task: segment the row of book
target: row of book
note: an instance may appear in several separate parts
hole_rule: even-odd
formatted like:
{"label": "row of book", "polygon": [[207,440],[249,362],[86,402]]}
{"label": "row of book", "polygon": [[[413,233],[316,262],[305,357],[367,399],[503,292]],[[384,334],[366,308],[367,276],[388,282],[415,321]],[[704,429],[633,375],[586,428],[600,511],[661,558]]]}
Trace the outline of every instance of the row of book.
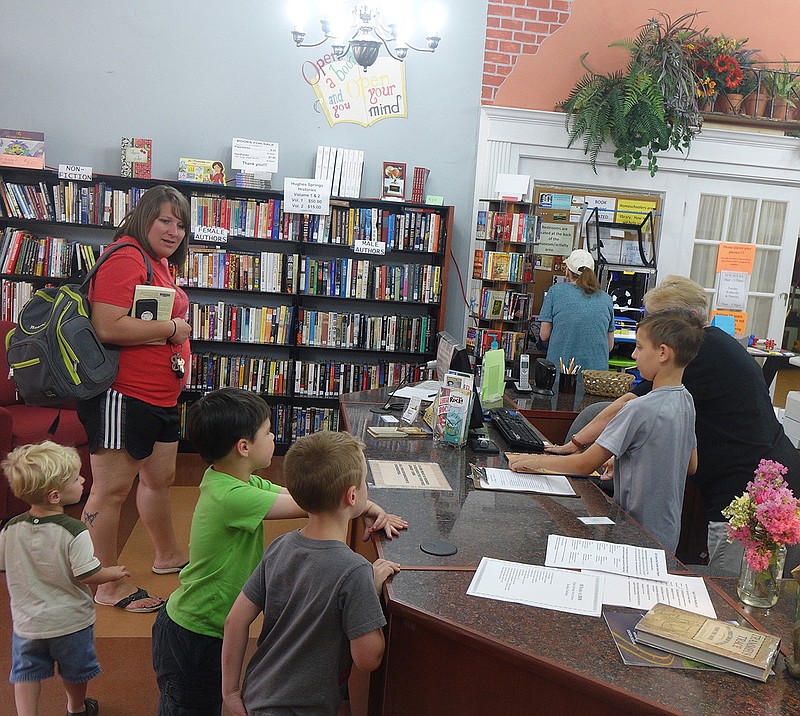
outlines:
{"label": "row of book", "polygon": [[314,178],[316,179],[330,182],[332,196],[336,196],[356,198],[360,196],[361,183],[363,170],[364,156],[363,150],[318,146],[316,157]]}
{"label": "row of book", "polygon": [[13,183],[0,178],[0,207],[5,217],[46,221],[56,220],[52,201],[45,182],[40,182],[36,185]]}
{"label": "row of book", "polygon": [[19,313],[35,292],[38,287],[29,282],[0,279],[0,296],[2,300],[0,307],[0,319],[5,321],[18,322]]}
{"label": "row of book", "polygon": [[[385,361],[376,364],[356,363],[347,363],[334,361],[312,362],[296,360],[294,366],[294,396],[336,398],[341,394],[397,385],[415,368],[414,364]],[[430,376],[430,372],[416,365],[418,380],[427,380]]]}
{"label": "row of book", "polygon": [[243,290],[256,292],[297,293],[297,271],[298,257],[294,255],[265,252],[256,253],[232,252],[208,248],[193,248],[189,251],[186,265],[179,271],[176,281],[178,285],[193,288],[211,288],[231,290]]}
{"label": "row of book", "polygon": [[186,389],[192,391],[208,391],[223,387],[234,387],[268,395],[283,396],[290,396],[290,373],[293,362],[287,359],[277,360],[263,356],[218,354],[212,353],[193,353],[190,362]]}
{"label": "row of book", "polygon": [[514,243],[534,243],[536,238],[537,218],[534,214],[512,213],[497,212],[480,210],[477,215],[476,232],[476,239],[481,240],[496,241]]}
{"label": "row of book", "polygon": [[533,255],[526,253],[487,251],[477,248],[474,253],[473,274],[473,279],[484,280],[506,281],[518,283],[529,283],[533,276]]}
{"label": "row of book", "polygon": [[[291,214],[282,212],[282,199],[274,198],[264,200],[227,198],[206,194],[190,196],[192,226],[222,227],[230,236],[274,240],[301,241],[353,245],[358,240],[382,241],[391,250],[438,252],[443,242],[444,227],[439,213],[434,210],[404,207],[396,211],[374,207],[346,207],[332,206],[330,215]],[[126,214],[136,206],[145,188],[116,189],[101,181],[90,185],[65,180],[51,187],[42,182],[37,185],[17,184],[0,180],[0,197],[5,215],[14,218],[103,226],[118,226]]]}
{"label": "row of book", "polygon": [[374,207],[353,207],[332,205],[330,215],[296,214],[282,212],[282,200],[229,199],[210,195],[193,195],[190,200],[193,226],[211,226],[224,228],[232,236],[276,240],[351,245],[360,239],[385,242],[387,250],[401,250],[427,252],[438,252],[443,241],[441,215],[433,210],[403,207],[398,211]]}
{"label": "row of book", "polygon": [[423,203],[425,196],[425,187],[430,171],[429,169],[422,167],[414,167],[412,181],[411,201],[417,203]]}
{"label": "row of book", "polygon": [[434,317],[424,316],[415,317],[394,315],[380,316],[342,312],[322,311],[300,308],[298,312],[298,322],[296,332],[296,344],[317,347],[329,347],[381,351],[398,351],[427,353],[433,351],[433,338],[436,334],[436,323]]}
{"label": "row of book", "polygon": [[[339,411],[335,408],[292,406],[285,403],[278,403],[272,407],[271,426],[276,442],[283,443],[289,443],[304,435],[323,430],[338,431],[339,427]],[[192,402],[180,403],[180,434],[184,439],[186,435],[186,414]]]}
{"label": "row of book", "polygon": [[512,290],[498,290],[486,287],[482,287],[479,294],[471,305],[471,315],[477,318],[489,320],[514,321],[524,321],[529,320],[531,314],[532,296],[526,293]]}
{"label": "row of book", "polygon": [[298,293],[309,295],[408,302],[439,303],[441,299],[441,267],[419,264],[388,264],[375,265],[372,261],[346,258],[326,259],[302,257],[299,271]]}
{"label": "row of book", "polygon": [[495,348],[503,349],[507,361],[514,361],[525,351],[527,342],[527,332],[494,330],[476,327],[467,327],[465,343],[469,352],[476,357],[482,357],[486,351]]}
{"label": "row of book", "polygon": [[192,226],[222,227],[232,236],[276,240],[284,239],[283,234],[282,199],[274,198],[260,200],[252,198],[248,199],[226,198],[213,195],[194,195],[190,196],[190,206]]}
{"label": "row of book", "polygon": [[262,356],[216,354],[210,353],[194,353],[191,358],[186,386],[186,390],[203,392],[223,387],[235,387],[271,396],[336,397],[341,393],[353,392],[398,384],[413,371],[418,380],[424,380],[430,377],[430,371],[416,364],[390,361],[382,361],[378,363],[349,363],[336,361],[314,362],[287,359],[277,360]]}
{"label": "row of book", "polygon": [[258,307],[227,304],[221,301],[215,304],[190,304],[189,321],[192,327],[192,337],[199,340],[241,342],[258,344],[285,345],[291,338],[295,307],[283,305],[274,307],[262,306]]}
{"label": "row of book", "polygon": [[137,205],[146,188],[132,187],[125,190],[116,189],[101,181],[89,186],[71,181],[62,181],[52,187],[55,216],[56,221],[86,225],[119,226],[125,215]]}
{"label": "row of book", "polygon": [[438,252],[443,243],[441,215],[434,210],[405,207],[398,211],[373,207],[341,207],[331,206],[330,230],[322,234],[324,243],[352,245],[358,240],[380,241],[386,245],[387,250],[398,250],[428,252]]}
{"label": "row of book", "polygon": [[[60,278],[71,275],[73,257],[78,252],[84,253],[83,245],[56,237],[37,237],[26,231],[7,226],[0,242],[0,273]],[[87,245],[86,249],[91,250]]]}

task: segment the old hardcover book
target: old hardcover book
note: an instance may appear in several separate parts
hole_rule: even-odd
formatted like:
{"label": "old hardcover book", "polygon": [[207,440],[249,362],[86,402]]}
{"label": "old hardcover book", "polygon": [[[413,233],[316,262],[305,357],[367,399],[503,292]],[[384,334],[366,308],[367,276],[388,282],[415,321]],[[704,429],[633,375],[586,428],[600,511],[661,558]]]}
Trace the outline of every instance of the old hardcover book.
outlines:
{"label": "old hardcover book", "polygon": [[659,603],[652,608],[637,625],[635,630],[637,643],[660,648],[667,652],[686,657],[760,681],[766,682],[777,655],[780,642],[778,637]]}

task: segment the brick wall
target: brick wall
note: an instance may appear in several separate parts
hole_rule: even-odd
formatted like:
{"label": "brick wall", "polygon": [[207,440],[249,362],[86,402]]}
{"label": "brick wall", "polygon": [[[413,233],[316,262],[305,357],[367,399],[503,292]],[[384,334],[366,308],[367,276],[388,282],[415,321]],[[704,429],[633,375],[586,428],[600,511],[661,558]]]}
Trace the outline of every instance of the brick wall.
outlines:
{"label": "brick wall", "polygon": [[491,0],[488,4],[481,104],[492,104],[497,90],[511,70],[520,54],[535,54],[543,41],[565,23],[570,15],[572,0]]}

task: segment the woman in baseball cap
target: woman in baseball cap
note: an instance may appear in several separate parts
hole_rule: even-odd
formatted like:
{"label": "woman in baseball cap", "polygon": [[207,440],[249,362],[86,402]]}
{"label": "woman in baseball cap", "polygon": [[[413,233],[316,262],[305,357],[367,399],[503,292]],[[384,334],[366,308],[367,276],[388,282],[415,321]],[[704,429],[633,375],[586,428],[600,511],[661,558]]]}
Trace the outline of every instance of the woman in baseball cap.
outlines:
{"label": "woman in baseball cap", "polygon": [[583,249],[575,249],[565,261],[566,281],[553,285],[546,293],[540,314],[541,327],[540,336],[543,341],[549,340],[547,358],[557,366],[579,365],[581,369],[608,370],[608,355],[614,344],[614,327],[613,304],[611,297],[601,289],[594,271],[595,262],[591,254]]}

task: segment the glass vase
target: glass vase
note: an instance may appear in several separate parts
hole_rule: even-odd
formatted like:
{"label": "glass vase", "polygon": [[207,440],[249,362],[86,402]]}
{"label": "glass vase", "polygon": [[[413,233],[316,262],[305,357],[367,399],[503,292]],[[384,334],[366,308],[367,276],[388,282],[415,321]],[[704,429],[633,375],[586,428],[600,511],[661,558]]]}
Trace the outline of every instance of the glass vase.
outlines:
{"label": "glass vase", "polygon": [[742,602],[748,605],[759,608],[771,608],[777,601],[779,596],[780,582],[783,572],[786,555],[786,547],[782,545],[774,548],[771,552],[767,568],[762,570],[753,570],[743,555],[737,589],[738,595]]}

